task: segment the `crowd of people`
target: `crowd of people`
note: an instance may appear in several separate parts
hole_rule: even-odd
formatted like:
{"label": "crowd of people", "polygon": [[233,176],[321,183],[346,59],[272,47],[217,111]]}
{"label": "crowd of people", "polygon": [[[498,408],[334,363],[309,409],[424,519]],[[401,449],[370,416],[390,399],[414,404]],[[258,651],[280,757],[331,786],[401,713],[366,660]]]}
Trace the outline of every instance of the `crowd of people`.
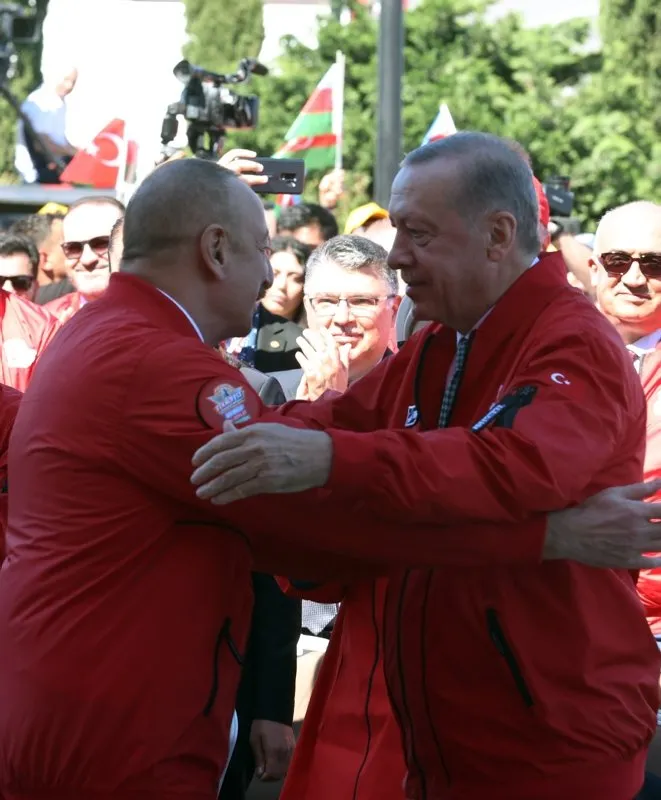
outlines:
{"label": "crowd of people", "polygon": [[[638,199],[606,213],[590,247],[553,225],[544,193],[520,147],[484,133],[459,133],[408,154],[394,182],[389,210],[370,203],[352,211],[341,234],[331,207],[341,193],[336,176],[322,184],[321,202],[276,211],[250,189],[258,181],[251,152],[231,151],[218,164],[181,158],[156,168],[125,207],[111,196],[79,200],[64,215],[38,214],[20,220],[0,236],[0,507],[5,557],[0,575],[0,798],[4,800],[131,798],[243,800],[253,779],[284,781],[281,800],[647,800],[661,797],[661,735],[657,737],[661,635],[661,466],[661,206]],[[328,641],[299,736],[293,733],[297,655],[301,635]]]}

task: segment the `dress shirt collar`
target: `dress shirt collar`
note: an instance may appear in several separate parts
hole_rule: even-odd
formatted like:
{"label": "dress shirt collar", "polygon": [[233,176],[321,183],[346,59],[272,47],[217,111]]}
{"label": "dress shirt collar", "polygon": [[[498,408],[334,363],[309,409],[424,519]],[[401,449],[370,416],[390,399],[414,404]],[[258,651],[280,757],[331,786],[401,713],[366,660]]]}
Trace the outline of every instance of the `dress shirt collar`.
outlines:
{"label": "dress shirt collar", "polygon": [[158,289],[159,292],[173,303],[184,315],[188,320],[197,334],[201,341],[205,341],[203,335],[199,327],[195,321],[186,309],[176,300],[167,293],[161,289]]}

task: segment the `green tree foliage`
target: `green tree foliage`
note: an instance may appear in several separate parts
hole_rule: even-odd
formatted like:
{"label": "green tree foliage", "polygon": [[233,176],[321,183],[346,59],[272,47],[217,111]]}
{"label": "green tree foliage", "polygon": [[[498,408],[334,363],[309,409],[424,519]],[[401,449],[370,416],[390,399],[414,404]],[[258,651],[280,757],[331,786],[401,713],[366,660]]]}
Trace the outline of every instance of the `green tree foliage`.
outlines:
{"label": "green tree foliage", "polygon": [[[661,98],[661,4],[656,0],[601,0],[601,30],[604,43],[605,66],[607,71],[617,74],[625,63],[628,72],[640,80],[639,88],[644,99],[657,103]],[[656,108],[656,123],[661,125],[661,108]]]}
{"label": "green tree foliage", "polygon": [[[21,101],[40,83],[41,42],[34,44],[17,44],[18,60],[16,75],[10,83],[10,88],[14,95]],[[5,100],[0,97],[0,183],[13,182],[17,180],[13,165],[15,148],[16,116],[13,110]],[[39,27],[45,16],[49,0],[37,0],[37,6],[36,10]],[[18,0],[19,4],[28,7],[27,0]]]}
{"label": "green tree foliage", "polygon": [[[418,145],[442,102],[447,102],[460,129],[484,130],[516,139],[530,152],[537,175],[543,179],[553,174],[570,175],[577,196],[576,213],[592,226],[609,207],[635,198],[661,199],[661,100],[657,95],[661,44],[659,40],[661,4],[658,0],[603,0],[604,54],[598,53],[588,20],[572,20],[552,26],[528,29],[517,14],[494,18],[489,12],[494,0],[424,0],[406,15],[405,72],[403,91],[404,153]],[[320,22],[318,50],[311,50],[289,36],[283,41],[284,52],[271,76],[254,80],[249,89],[261,95],[261,119],[257,131],[230,134],[227,145],[249,146],[268,156],[281,145],[284,134],[339,49],[346,54],[344,163],[349,172],[347,205],[369,200],[376,149],[378,24],[361,5],[355,5],[352,23],[343,26],[333,15]],[[305,195],[313,198],[319,176],[312,175]]]}
{"label": "green tree foliage", "polygon": [[187,30],[190,40],[185,50],[185,55],[190,61],[213,71],[233,70],[241,58],[258,56],[264,36],[262,0],[185,0],[187,20]]}

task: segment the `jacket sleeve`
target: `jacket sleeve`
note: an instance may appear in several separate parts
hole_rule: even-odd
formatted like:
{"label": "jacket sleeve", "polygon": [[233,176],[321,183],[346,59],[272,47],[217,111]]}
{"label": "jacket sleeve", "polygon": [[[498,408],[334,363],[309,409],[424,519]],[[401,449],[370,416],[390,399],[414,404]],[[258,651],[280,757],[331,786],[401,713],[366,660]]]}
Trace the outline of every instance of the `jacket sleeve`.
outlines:
{"label": "jacket sleeve", "polygon": [[578,503],[594,492],[595,478],[609,461],[621,456],[627,448],[640,451],[644,436],[645,415],[643,401],[624,353],[614,340],[602,341],[580,331],[546,342],[516,377],[509,390],[532,387],[535,393],[531,403],[518,411],[511,427],[491,425],[477,432],[460,426],[426,432],[380,431],[368,434],[329,430],[334,446],[334,460],[328,487],[348,501],[360,499],[374,515],[416,523],[512,522],[526,519],[532,514],[559,510]]}
{"label": "jacket sleeve", "polygon": [[4,384],[0,384],[0,564],[4,558],[5,550],[5,535],[7,526],[8,508],[8,480],[7,461],[9,440],[20,402],[22,393]]}
{"label": "jacket sleeve", "polygon": [[43,324],[43,329],[37,346],[38,358],[40,357],[61,327],[59,320],[51,313],[49,311],[48,317]]}
{"label": "jacket sleeve", "polygon": [[[171,513],[185,519],[217,524],[246,535],[252,544],[256,570],[319,583],[330,581],[346,583],[357,579],[387,574],[392,567],[417,566],[515,564],[539,561],[546,524],[543,514],[533,523],[514,527],[503,544],[502,529],[494,525],[443,525],[442,518],[418,520],[413,516],[402,520],[373,512],[370,497],[339,503],[334,493],[325,489],[297,494],[266,495],[218,507],[198,498],[190,481],[193,452],[219,432],[219,422],[214,422],[206,399],[216,385],[242,388],[252,420],[259,420],[264,408],[239,371],[230,367],[209,349],[208,353],[193,342],[170,342],[150,348],[137,365],[124,406],[123,421],[116,446],[119,466],[150,491],[157,492]],[[301,426],[300,420],[277,417],[280,422]],[[370,475],[380,471],[380,464],[367,464]]]}
{"label": "jacket sleeve", "polygon": [[396,384],[405,362],[401,359],[388,358],[383,360],[367,374],[351,385],[345,393],[330,391],[314,402],[302,401],[292,401],[271,412],[270,421],[284,421],[280,417],[298,420],[304,423],[307,428],[324,429],[331,428],[365,432],[377,430],[385,426],[382,409],[387,408],[387,388]]}
{"label": "jacket sleeve", "polygon": [[245,670],[253,675],[244,675],[243,679],[252,684],[253,719],[273,721],[292,726],[293,720],[296,674],[297,645],[301,629],[301,601],[282,593],[274,577],[259,573],[253,573],[254,606]]}

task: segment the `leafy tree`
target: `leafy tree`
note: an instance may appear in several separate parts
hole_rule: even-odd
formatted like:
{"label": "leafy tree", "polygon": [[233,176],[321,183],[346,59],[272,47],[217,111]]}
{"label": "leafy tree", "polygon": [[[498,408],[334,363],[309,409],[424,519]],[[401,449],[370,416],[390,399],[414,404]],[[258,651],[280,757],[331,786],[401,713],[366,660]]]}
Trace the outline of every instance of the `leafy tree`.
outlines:
{"label": "leafy tree", "polygon": [[[656,0],[602,0],[600,18],[604,49],[606,69],[616,74],[625,66],[627,72],[632,73],[640,80],[639,88],[644,99],[657,103],[661,98],[661,4]],[[661,109],[656,109],[655,115],[657,124],[661,126]]]}
{"label": "leafy tree", "polygon": [[[518,139],[531,153],[539,174],[573,172],[576,162],[566,129],[574,123],[573,97],[586,77],[597,73],[601,64],[599,55],[585,50],[590,31],[586,20],[529,30],[515,14],[491,21],[486,13],[493,2],[486,0],[425,0],[406,15],[405,66],[403,106],[404,153],[418,146],[443,100],[449,105],[459,128],[484,130]],[[256,132],[231,136],[231,142],[252,145],[263,154],[275,152],[287,129],[339,48],[346,56],[344,155],[345,167],[350,173],[350,205],[369,199],[376,146],[378,24],[362,6],[355,6],[352,23],[344,26],[331,17],[320,21],[318,50],[311,50],[292,38],[286,38],[278,73],[253,84],[262,96],[261,123]],[[310,192],[317,186],[313,176]]]}
{"label": "leafy tree", "polygon": [[[18,59],[16,74],[10,84],[10,89],[19,100],[23,100],[40,83],[40,70],[42,47],[40,42],[33,44],[17,44]],[[17,181],[17,177],[13,167],[15,147],[16,121],[16,116],[14,111],[4,99],[0,98],[0,182],[4,183]],[[48,0],[37,0],[36,11],[39,29],[46,13]],[[28,0],[17,0],[22,5],[28,7]],[[4,79],[4,75],[0,75],[0,80]]]}
{"label": "leafy tree", "polygon": [[187,20],[187,30],[190,40],[185,49],[185,56],[192,62],[213,71],[225,71],[234,68],[239,60],[244,57],[255,57],[259,54],[264,36],[262,0],[185,0]]}

